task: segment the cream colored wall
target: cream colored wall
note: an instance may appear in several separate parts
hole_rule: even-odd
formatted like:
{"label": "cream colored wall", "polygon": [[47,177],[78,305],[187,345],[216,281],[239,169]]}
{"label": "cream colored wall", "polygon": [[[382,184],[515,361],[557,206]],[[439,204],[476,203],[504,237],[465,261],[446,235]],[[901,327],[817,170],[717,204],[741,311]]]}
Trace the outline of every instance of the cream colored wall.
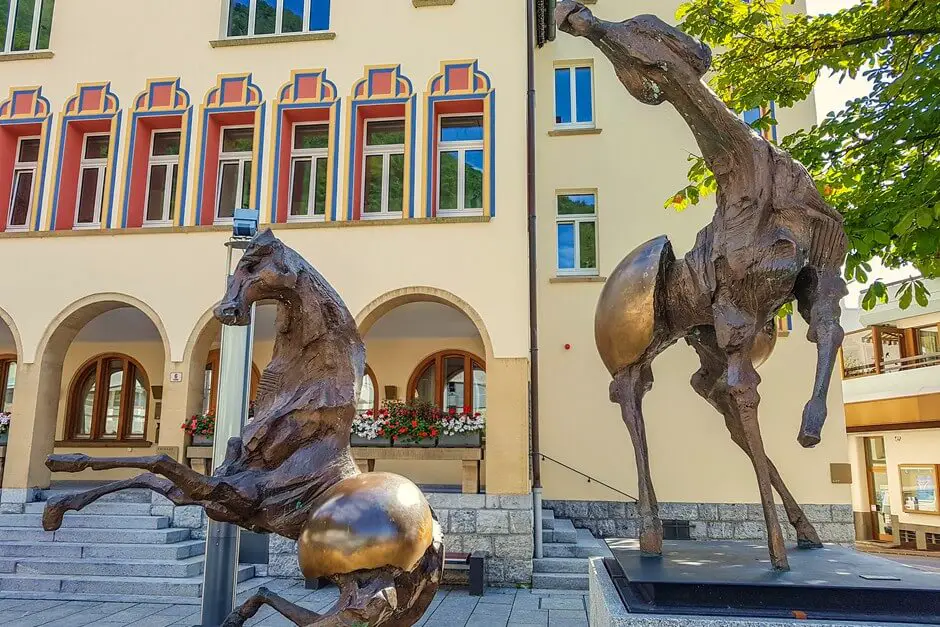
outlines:
{"label": "cream colored wall", "polygon": [[[365,340],[367,360],[377,379],[379,402],[385,401],[384,386],[395,385],[398,389],[397,400],[405,400],[410,378],[415,369],[424,358],[438,351],[454,349],[470,352],[485,359],[485,349],[480,338],[424,338],[374,339],[367,336]],[[376,470],[392,472],[405,476],[420,484],[439,485],[461,485],[461,462],[431,461],[415,462],[377,461]]]}
{"label": "cream colored wall", "polygon": [[[632,98],[616,78],[609,62],[589,42],[559,33],[557,41],[545,47],[537,56],[538,123],[539,159],[538,163],[541,449],[545,454],[632,495],[636,495],[636,475],[632,446],[617,407],[608,401],[609,375],[598,358],[593,338],[594,310],[602,283],[550,283],[556,267],[555,190],[597,188],[599,269],[603,278],[632,249],[656,235],[668,234],[679,256],[693,245],[696,232],[711,219],[715,204],[711,199],[680,214],[662,207],[665,199],[686,183],[687,154],[699,152],[689,130],[671,106],[647,107]],[[756,502],[758,498],[755,476],[748,458],[733,445],[720,415],[692,391],[688,380],[699,364],[694,352],[681,342],[659,357],[653,366],[656,381],[645,402],[653,478],[659,500],[686,502]],[[766,448],[798,500],[807,503],[849,503],[850,487],[830,484],[829,463],[848,461],[841,392],[836,378],[829,393],[829,417],[820,446],[806,451],[796,443],[803,405],[811,393],[815,364],[815,347],[804,340],[806,326],[797,319],[792,336],[781,340],[771,360],[761,368],[761,424]],[[553,62],[571,59],[594,59],[596,135],[548,137],[553,125]],[[547,461],[542,464],[546,498],[619,500],[624,497]],[[642,0],[626,6],[604,1],[591,8],[604,19],[619,20],[636,14],[653,13],[670,20],[677,2]],[[778,114],[781,136],[814,122],[816,113],[811,102]]]}
{"label": "cream colored wall", "polygon": [[[898,516],[900,522],[905,523],[940,527],[940,515],[907,513],[903,511],[903,503],[900,482],[900,465],[921,465],[940,464],[940,429],[920,430],[891,431],[866,433],[865,437],[884,437],[891,513]],[[867,511],[869,502],[867,490],[865,458],[863,453],[853,464],[853,478],[863,485],[864,491],[858,494],[859,501],[855,503],[855,511]],[[860,449],[862,445],[863,436],[851,436]]]}

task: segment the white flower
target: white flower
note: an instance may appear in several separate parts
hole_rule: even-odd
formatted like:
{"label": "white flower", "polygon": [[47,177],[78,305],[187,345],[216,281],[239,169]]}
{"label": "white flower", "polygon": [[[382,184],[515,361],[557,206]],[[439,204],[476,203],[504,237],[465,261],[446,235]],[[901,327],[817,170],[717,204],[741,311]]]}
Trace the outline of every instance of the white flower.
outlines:
{"label": "white flower", "polygon": [[446,414],[442,420],[442,432],[446,435],[450,436],[468,433],[473,433],[483,431],[485,427],[485,418],[478,412],[474,414],[463,413],[456,415]]}
{"label": "white flower", "polygon": [[363,438],[372,440],[380,438],[379,431],[383,429],[387,425],[387,420],[362,414],[359,414],[354,418],[351,431],[353,435]]}

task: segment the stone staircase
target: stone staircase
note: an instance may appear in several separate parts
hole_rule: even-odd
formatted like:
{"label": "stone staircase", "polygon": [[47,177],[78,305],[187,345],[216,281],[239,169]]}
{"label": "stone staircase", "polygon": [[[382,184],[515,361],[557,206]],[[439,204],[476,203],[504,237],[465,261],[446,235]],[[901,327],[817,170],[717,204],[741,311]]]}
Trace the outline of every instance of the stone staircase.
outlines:
{"label": "stone staircase", "polygon": [[[199,604],[202,593],[205,540],[193,538],[193,529],[174,527],[171,516],[152,514],[151,493],[144,490],[127,490],[107,496],[78,513],[67,513],[60,530],[53,532],[43,531],[41,523],[44,501],[61,491],[49,490],[41,493],[41,502],[26,503],[22,513],[0,513],[0,598],[153,602]],[[238,582],[245,582],[255,576],[255,566],[241,565],[238,572]]]}
{"label": "stone staircase", "polygon": [[596,539],[588,529],[576,529],[570,520],[555,518],[552,510],[543,510],[543,558],[533,559],[533,588],[553,590],[588,590],[588,558],[598,556],[610,556],[611,552],[604,541]]}

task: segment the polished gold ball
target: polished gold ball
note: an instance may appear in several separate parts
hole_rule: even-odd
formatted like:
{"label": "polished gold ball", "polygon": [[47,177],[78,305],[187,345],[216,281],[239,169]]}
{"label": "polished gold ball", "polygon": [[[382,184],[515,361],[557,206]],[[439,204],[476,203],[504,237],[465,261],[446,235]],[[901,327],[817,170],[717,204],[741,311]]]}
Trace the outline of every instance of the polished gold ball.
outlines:
{"label": "polished gold ball", "polygon": [[362,474],[339,482],[324,493],[313,506],[298,540],[299,560],[302,572],[307,579],[327,578],[332,576],[391,566],[406,571],[413,570],[432,543],[436,522],[424,495],[414,483],[399,475],[378,472]]}

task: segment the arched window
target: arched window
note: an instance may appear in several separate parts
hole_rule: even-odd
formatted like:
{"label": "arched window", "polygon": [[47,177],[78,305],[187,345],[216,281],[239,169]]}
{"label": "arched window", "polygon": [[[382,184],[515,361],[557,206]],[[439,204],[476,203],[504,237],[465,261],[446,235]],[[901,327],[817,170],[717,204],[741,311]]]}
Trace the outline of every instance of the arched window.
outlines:
{"label": "arched window", "polygon": [[377,410],[378,400],[377,390],[378,388],[374,373],[367,364],[363,378],[357,403],[357,413],[362,413],[368,410]]}
{"label": "arched window", "polygon": [[[204,373],[204,392],[202,410],[202,414],[215,414],[217,407],[220,351],[215,349],[210,351]],[[251,402],[255,399],[260,378],[260,374],[256,366],[252,363],[250,398]]]}
{"label": "arched window", "polygon": [[146,375],[140,364],[126,355],[109,354],[95,357],[80,368],[71,386],[67,419],[67,438],[74,440],[122,441],[124,440],[145,440],[149,405],[149,386]]}
{"label": "arched window", "polygon": [[425,359],[414,372],[409,383],[408,398],[429,401],[445,410],[453,408],[460,411],[469,406],[472,410],[485,414],[486,408],[486,377],[484,360],[466,351],[451,350],[434,354]]}
{"label": "arched window", "polygon": [[0,413],[10,412],[13,405],[13,397],[15,385],[17,364],[15,355],[0,355]]}

